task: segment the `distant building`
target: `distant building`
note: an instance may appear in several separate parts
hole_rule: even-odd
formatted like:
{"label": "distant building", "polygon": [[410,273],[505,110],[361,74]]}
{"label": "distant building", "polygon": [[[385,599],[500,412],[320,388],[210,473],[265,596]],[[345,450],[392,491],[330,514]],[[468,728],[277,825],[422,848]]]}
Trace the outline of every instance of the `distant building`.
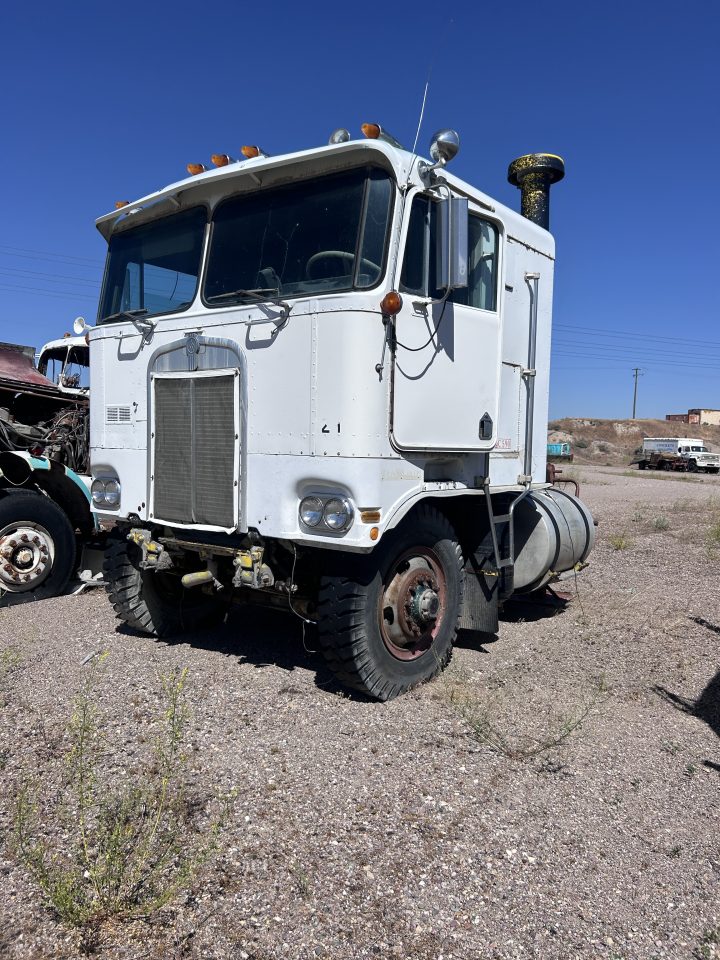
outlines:
{"label": "distant building", "polygon": [[720,410],[714,409],[694,408],[688,410],[688,414],[669,414],[665,416],[666,421],[679,422],[694,424],[709,425],[720,425]]}
{"label": "distant building", "polygon": [[688,412],[688,423],[694,423],[712,425],[720,425],[720,410],[716,409],[690,409]]}

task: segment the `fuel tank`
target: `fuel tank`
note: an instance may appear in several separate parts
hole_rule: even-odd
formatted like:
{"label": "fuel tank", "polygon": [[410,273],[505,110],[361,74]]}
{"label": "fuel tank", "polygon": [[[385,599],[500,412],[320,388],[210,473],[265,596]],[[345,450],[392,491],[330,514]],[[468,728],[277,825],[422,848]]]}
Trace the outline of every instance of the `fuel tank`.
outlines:
{"label": "fuel tank", "polygon": [[543,587],[559,574],[572,569],[579,563],[583,563],[594,546],[595,532],[593,520],[588,508],[576,497],[555,488],[532,492],[517,505],[515,512],[515,551],[514,586],[515,592],[529,592]]}

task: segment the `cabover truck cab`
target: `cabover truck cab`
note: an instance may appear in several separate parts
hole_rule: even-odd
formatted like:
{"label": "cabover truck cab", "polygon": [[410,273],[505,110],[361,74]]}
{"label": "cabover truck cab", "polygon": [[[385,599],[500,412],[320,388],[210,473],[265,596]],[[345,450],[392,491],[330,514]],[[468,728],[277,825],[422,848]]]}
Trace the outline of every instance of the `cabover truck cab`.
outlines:
{"label": "cabover truck cab", "polygon": [[714,473],[720,472],[720,455],[710,452],[702,439],[686,438],[644,438],[641,452],[638,462],[639,469],[654,469]]}
{"label": "cabover truck cab", "polygon": [[545,483],[554,243],[546,224],[549,184],[562,176],[562,160],[546,154],[521,158],[511,165],[509,178],[523,190],[523,217],[446,171],[459,143],[453,131],[442,131],[433,138],[430,162],[411,154],[375,125],[364,125],[365,140],[337,130],[325,147],[274,157],[245,146],[241,162],[215,155],[216,170],[189,164],[192,176],[98,219],[109,250],[97,327],[91,331],[91,453],[94,511],[118,522],[104,561],[110,597],[121,620],[150,634],[164,635],[222,618],[230,598],[274,604],[317,624],[321,649],[340,682],[377,699],[388,699],[435,675],[448,661],[458,630],[497,631],[499,605],[513,593],[534,590],[583,564],[594,540],[593,522],[583,503]]}

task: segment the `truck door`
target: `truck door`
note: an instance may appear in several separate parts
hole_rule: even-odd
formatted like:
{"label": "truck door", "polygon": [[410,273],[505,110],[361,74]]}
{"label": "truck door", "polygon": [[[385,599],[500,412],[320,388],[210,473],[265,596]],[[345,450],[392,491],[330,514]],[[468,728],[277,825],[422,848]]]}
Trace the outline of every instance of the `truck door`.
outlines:
{"label": "truck door", "polygon": [[395,320],[396,347],[393,365],[391,437],[396,448],[407,450],[482,451],[491,449],[496,442],[499,398],[500,359],[499,276],[500,226],[471,208],[468,233],[468,288],[457,290],[442,301],[444,291],[436,289],[436,201],[420,193],[412,199],[400,280],[403,306]]}

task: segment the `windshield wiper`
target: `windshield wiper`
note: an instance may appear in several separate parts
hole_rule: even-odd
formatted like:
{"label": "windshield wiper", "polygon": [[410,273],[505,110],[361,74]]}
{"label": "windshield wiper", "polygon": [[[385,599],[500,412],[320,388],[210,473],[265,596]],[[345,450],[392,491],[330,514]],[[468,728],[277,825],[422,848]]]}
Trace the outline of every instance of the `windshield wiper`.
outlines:
{"label": "windshield wiper", "polygon": [[279,297],[279,288],[270,288],[239,289],[205,297],[208,302],[224,300],[229,300],[235,298],[247,299],[254,303],[271,303],[282,309],[282,315],[279,322],[275,319],[255,321],[253,323],[265,323],[270,322],[275,323],[276,328],[273,332],[273,336],[286,325],[291,311],[291,305]]}
{"label": "windshield wiper", "polygon": [[132,323],[138,317],[145,316],[148,312],[148,310],[144,308],[137,309],[128,311],[122,310],[103,318],[102,323],[118,320],[130,320]]}
{"label": "windshield wiper", "polygon": [[157,323],[157,319],[143,319],[148,313],[146,307],[128,311],[120,311],[103,319],[103,323],[110,322],[116,320],[129,320],[141,335],[144,341],[149,341]]}
{"label": "windshield wiper", "polygon": [[[279,302],[279,288],[255,288],[253,289],[239,289],[218,294],[206,297],[207,301],[214,301],[224,299],[229,299],[235,297],[241,297],[250,299],[256,302]],[[263,296],[263,294],[271,294],[274,296]]]}

